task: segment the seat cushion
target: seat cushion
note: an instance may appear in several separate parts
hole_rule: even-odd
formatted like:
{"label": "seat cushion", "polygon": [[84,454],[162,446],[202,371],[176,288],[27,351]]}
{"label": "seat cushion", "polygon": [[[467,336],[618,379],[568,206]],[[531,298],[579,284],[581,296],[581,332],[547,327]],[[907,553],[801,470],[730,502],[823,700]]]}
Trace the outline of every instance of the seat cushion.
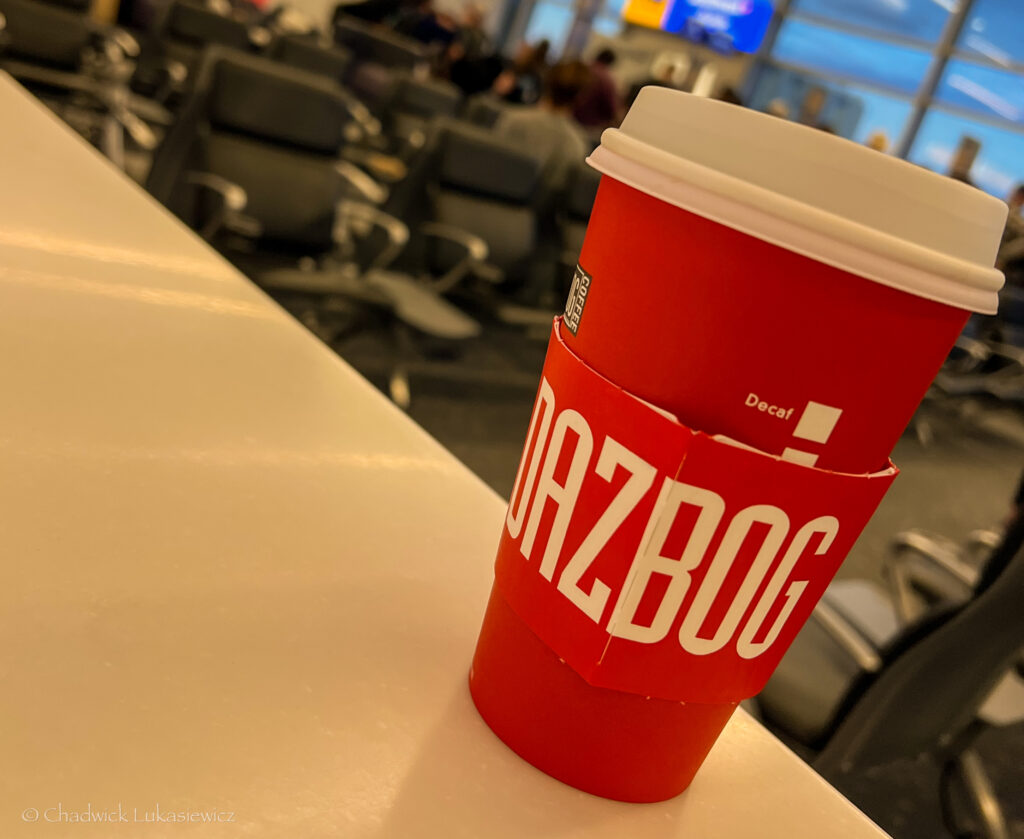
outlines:
{"label": "seat cushion", "polygon": [[766,686],[757,698],[764,717],[801,743],[814,746],[830,731],[833,720],[844,698],[862,672],[857,664],[812,615],[794,641]]}
{"label": "seat cushion", "polygon": [[453,191],[443,190],[433,195],[434,211],[433,219],[461,228],[482,238],[490,246],[489,261],[506,271],[513,271],[518,264],[532,254],[536,246],[535,215],[532,208],[514,205]]}
{"label": "seat cushion", "polygon": [[893,602],[886,589],[870,580],[860,579],[844,579],[834,581],[828,586],[823,599],[877,649],[882,650],[894,640],[900,631],[900,623]]}
{"label": "seat cushion", "polygon": [[200,142],[195,168],[218,175],[243,188],[249,198],[244,213],[260,221],[263,238],[312,255],[331,248],[336,204],[340,198],[341,184],[334,170],[332,158],[307,155],[231,134],[215,133]]}

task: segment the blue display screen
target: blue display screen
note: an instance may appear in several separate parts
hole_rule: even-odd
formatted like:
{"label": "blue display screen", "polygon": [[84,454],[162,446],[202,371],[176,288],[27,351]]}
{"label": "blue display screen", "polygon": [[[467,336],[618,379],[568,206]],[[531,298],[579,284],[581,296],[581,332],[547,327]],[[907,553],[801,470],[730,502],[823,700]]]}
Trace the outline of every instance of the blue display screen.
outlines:
{"label": "blue display screen", "polygon": [[703,42],[722,52],[755,52],[763,40],[773,12],[772,0],[675,0],[670,6],[661,26],[667,32],[678,33],[692,40]]}

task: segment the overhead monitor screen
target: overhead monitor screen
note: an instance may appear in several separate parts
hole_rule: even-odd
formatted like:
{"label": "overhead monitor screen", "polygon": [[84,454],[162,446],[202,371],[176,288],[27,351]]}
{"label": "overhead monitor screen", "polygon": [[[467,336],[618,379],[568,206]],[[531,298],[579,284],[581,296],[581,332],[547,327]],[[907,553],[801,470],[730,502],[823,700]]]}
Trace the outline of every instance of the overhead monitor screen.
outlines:
{"label": "overhead monitor screen", "polygon": [[772,0],[628,0],[623,10],[623,17],[628,22],[673,33],[723,52],[755,52],[763,40],[773,12]]}

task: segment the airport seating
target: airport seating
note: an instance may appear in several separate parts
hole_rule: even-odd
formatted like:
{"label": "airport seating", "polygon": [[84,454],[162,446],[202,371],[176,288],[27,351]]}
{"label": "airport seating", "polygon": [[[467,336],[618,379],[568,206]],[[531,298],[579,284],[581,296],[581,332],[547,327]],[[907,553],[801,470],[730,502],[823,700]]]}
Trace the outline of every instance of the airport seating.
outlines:
{"label": "airport seating", "polygon": [[[900,759],[930,758],[941,766],[941,796],[947,825],[954,836],[1007,837],[1005,820],[973,744],[986,729],[1024,721],[1024,682],[1018,669],[1024,633],[1018,614],[1020,593],[1024,586],[1024,516],[1018,516],[992,550],[993,536],[976,534],[963,552],[921,534],[902,534],[896,541],[891,593],[863,579],[833,582],[756,701],[765,720],[784,736],[815,751],[813,766],[841,789],[845,778]],[[966,557],[988,555],[971,573],[957,574],[957,566],[971,568]]]}

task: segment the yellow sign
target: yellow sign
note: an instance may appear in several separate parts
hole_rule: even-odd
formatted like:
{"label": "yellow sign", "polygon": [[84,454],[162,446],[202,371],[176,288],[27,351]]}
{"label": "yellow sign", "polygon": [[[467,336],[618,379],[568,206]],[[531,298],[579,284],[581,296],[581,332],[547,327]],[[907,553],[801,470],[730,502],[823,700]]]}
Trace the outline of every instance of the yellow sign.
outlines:
{"label": "yellow sign", "polygon": [[672,0],[628,0],[623,12],[623,18],[627,22],[653,28],[660,28],[661,22]]}

